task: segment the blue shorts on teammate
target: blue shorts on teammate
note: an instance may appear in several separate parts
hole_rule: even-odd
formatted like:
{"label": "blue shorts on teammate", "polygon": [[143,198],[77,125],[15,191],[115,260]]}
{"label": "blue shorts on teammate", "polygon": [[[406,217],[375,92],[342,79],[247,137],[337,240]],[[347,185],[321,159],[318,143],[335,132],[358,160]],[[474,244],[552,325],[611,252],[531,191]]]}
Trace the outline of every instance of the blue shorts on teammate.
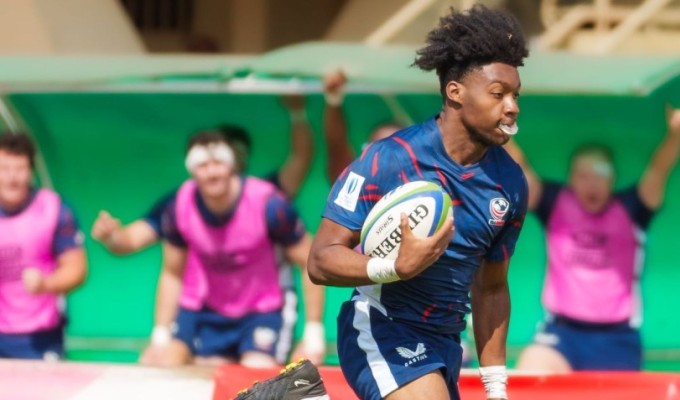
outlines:
{"label": "blue shorts on teammate", "polygon": [[609,370],[640,370],[642,366],[642,347],[640,333],[627,322],[611,324],[599,324],[582,322],[559,316],[549,317],[535,337],[535,343],[552,347],[564,356],[573,370],[582,370],[600,371]]}
{"label": "blue shorts on teammate", "polygon": [[53,329],[24,334],[8,334],[0,333],[0,358],[10,358],[44,360],[55,360],[64,358],[64,329],[61,325]]}
{"label": "blue shorts on teammate", "polygon": [[258,314],[250,314],[241,318],[235,319],[228,318],[204,306],[203,310],[195,311],[181,308],[176,321],[177,327],[174,336],[186,344],[195,355],[200,357],[219,356],[228,358],[239,359],[244,353],[252,351],[276,356],[283,323],[282,314],[277,312]]}

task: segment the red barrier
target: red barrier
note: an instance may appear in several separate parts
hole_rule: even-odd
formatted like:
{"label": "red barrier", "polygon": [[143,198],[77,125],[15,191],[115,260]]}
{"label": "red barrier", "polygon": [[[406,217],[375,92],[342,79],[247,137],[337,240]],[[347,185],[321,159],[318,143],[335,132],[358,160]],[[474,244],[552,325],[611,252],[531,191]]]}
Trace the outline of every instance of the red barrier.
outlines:
{"label": "red barrier", "polygon": [[[513,400],[590,400],[680,400],[680,374],[662,373],[610,372],[583,372],[564,375],[547,375],[541,376],[512,374],[509,379],[508,390],[509,397]],[[254,380],[262,381],[278,374],[279,370],[251,370],[233,364],[215,369],[215,389],[212,400],[227,400],[233,398],[239,390],[251,386]],[[320,372],[332,400],[357,400],[356,396],[347,384],[339,367],[321,367]],[[459,381],[459,389],[464,400],[484,400],[485,396],[481,382],[475,372],[467,372],[462,375]]]}

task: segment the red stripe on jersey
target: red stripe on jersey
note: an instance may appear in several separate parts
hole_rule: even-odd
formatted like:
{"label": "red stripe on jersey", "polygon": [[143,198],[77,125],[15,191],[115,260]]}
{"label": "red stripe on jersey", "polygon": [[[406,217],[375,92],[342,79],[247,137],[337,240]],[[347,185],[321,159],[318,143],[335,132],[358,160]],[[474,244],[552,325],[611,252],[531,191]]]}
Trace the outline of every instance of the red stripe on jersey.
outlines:
{"label": "red stripe on jersey", "polygon": [[509,255],[507,249],[505,245],[502,245],[502,249],[504,257],[504,260],[508,260],[509,259]]}
{"label": "red stripe on jersey", "polygon": [[372,163],[371,176],[375,176],[377,173],[379,169],[378,158],[379,153],[375,153],[373,158]]}
{"label": "red stripe on jersey", "polygon": [[365,147],[360,156],[360,160],[363,160],[364,157],[367,153],[372,144],[370,144]]}
{"label": "red stripe on jersey", "polygon": [[443,174],[439,168],[435,163],[434,166],[434,167],[443,188],[444,186],[445,188],[447,182],[446,178]]}
{"label": "red stripe on jersey", "polygon": [[466,180],[474,176],[476,174],[473,172],[469,172],[461,175],[461,178],[464,180]]}
{"label": "red stripe on jersey", "polygon": [[347,173],[349,169],[349,166],[346,166],[338,177],[337,180],[344,178]]}
{"label": "red stripe on jersey", "polygon": [[373,184],[367,184],[365,188],[365,190],[370,191],[374,190],[378,190],[380,188],[377,185]]}
{"label": "red stripe on jersey", "polygon": [[363,200],[376,201],[380,200],[382,197],[381,195],[377,194],[366,194],[359,197],[359,200]]}
{"label": "red stripe on jersey", "polygon": [[427,322],[427,320],[432,311],[437,307],[436,303],[433,303],[433,304],[426,308],[423,312],[421,316],[421,318],[423,322]]}
{"label": "red stripe on jersey", "polygon": [[410,157],[411,161],[418,176],[422,178],[423,176],[417,163],[417,160],[413,151],[411,147],[407,142],[402,139],[401,138],[392,136],[393,139],[402,146],[406,150]]}
{"label": "red stripe on jersey", "polygon": [[458,199],[452,199],[452,204],[453,206],[457,206],[463,203],[462,202],[462,201]]}
{"label": "red stripe on jersey", "polygon": [[401,178],[404,183],[409,183],[410,181],[407,177],[404,171],[401,171]]}

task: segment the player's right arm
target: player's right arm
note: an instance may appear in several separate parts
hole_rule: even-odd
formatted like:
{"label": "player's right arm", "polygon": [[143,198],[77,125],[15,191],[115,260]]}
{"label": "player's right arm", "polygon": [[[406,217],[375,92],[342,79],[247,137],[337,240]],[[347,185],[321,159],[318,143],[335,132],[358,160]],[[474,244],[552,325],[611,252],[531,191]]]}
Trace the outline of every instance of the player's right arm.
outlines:
{"label": "player's right arm", "polygon": [[345,168],[352,162],[355,157],[355,153],[349,142],[346,123],[342,108],[342,102],[344,87],[346,83],[346,78],[342,71],[338,70],[328,74],[324,78],[324,92],[326,100],[324,114],[323,127],[326,145],[327,163],[327,176],[330,182],[335,181]]}
{"label": "player's right arm", "polygon": [[143,219],[138,219],[127,225],[123,226],[118,218],[111,216],[107,211],[101,210],[91,230],[92,237],[103,244],[109,251],[115,254],[122,255],[130,254],[144,249],[151,245],[155,244],[162,236],[161,225],[162,214],[174,197],[174,192],[166,195],[156,202]]}
{"label": "player's right arm", "polygon": [[528,161],[524,153],[514,139],[512,139],[504,145],[505,149],[513,159],[521,168],[526,178],[528,186],[528,208],[532,211],[538,207],[543,193],[543,183],[539,176],[537,175]]}
{"label": "player's right arm", "polygon": [[159,238],[157,233],[146,220],[142,219],[137,220],[127,225],[123,226],[119,219],[113,217],[107,211],[101,210],[91,230],[91,234],[94,239],[102,243],[110,252],[120,255],[125,255],[139,251],[155,243]]}
{"label": "player's right arm", "polygon": [[[370,257],[360,254],[353,250],[359,242],[360,232],[351,230],[331,220],[324,218],[314,239],[308,264],[308,272],[312,281],[316,284],[331,286],[359,286],[377,283],[369,277],[368,268]],[[415,237],[410,229],[407,216],[402,215],[401,223],[402,239],[398,257],[395,261],[395,269],[399,280],[406,280],[415,277],[432,264],[443,254],[452,238],[454,230],[452,217],[433,236],[423,239]]]}
{"label": "player's right arm", "polygon": [[453,221],[449,220],[435,235],[423,239],[415,237],[412,233],[405,215],[401,218],[402,239],[398,256],[392,263],[387,260],[375,259],[357,253],[354,249],[359,243],[360,233],[363,223],[374,204],[388,191],[402,184],[404,174],[397,153],[402,147],[392,147],[391,142],[381,142],[369,146],[360,157],[351,164],[334,185],[322,221],[313,241],[308,267],[308,272],[313,283],[334,286],[358,286],[400,279],[409,279],[417,275],[439,258],[446,248],[453,234]]}

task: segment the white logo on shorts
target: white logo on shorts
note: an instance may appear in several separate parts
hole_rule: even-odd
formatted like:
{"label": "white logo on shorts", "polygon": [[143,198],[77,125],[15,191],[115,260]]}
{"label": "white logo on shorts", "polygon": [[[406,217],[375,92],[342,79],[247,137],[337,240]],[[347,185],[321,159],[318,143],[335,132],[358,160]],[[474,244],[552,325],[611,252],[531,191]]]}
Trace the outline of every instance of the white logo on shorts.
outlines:
{"label": "white logo on shorts", "polygon": [[273,345],[276,340],[277,336],[276,332],[272,329],[267,327],[259,327],[254,330],[253,337],[254,343],[257,348],[263,351],[270,351]]}
{"label": "white logo on shorts", "polygon": [[364,177],[353,172],[350,172],[335,200],[334,203],[343,208],[349,211],[354,212],[365,179]]}
{"label": "white logo on shorts", "polygon": [[408,361],[404,363],[404,366],[408,366],[416,362],[423,360],[427,358],[426,351],[426,346],[422,343],[418,343],[415,350],[411,350],[407,348],[403,347],[397,347],[396,350],[399,355],[408,360]]}

